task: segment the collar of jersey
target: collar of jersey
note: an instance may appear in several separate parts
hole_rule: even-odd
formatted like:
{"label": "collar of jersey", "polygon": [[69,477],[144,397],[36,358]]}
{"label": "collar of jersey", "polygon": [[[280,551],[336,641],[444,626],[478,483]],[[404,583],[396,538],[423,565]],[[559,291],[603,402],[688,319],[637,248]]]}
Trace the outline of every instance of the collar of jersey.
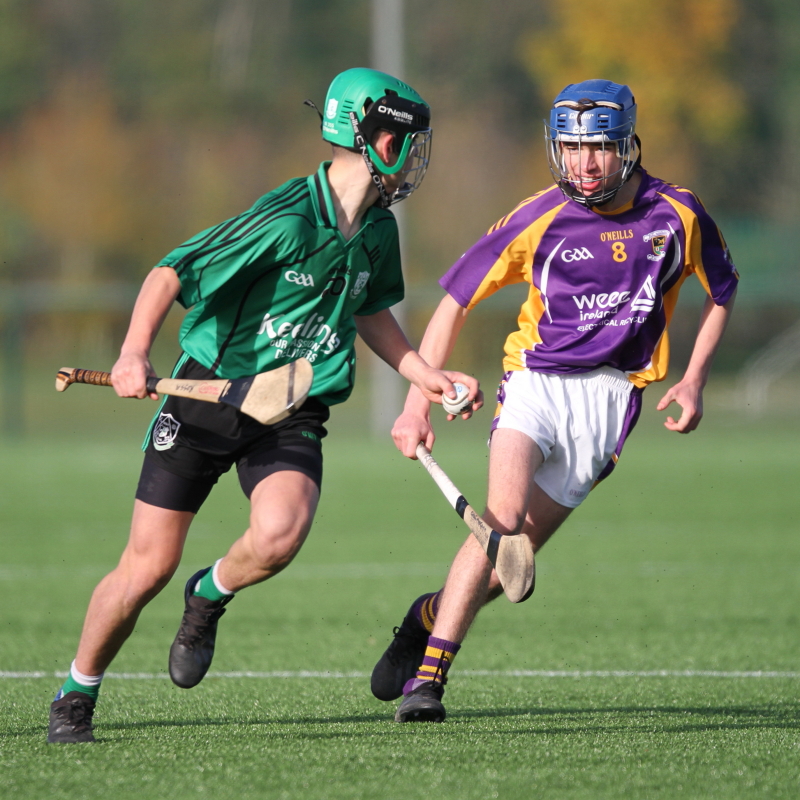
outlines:
{"label": "collar of jersey", "polygon": [[316,173],[309,176],[308,180],[313,206],[316,214],[318,226],[327,228],[338,229],[334,204],[331,197],[327,174],[327,170],[331,163],[330,161],[322,161]]}
{"label": "collar of jersey", "polygon": [[602,211],[596,207],[591,210],[602,216],[613,216],[625,213],[631,210],[639,201],[645,189],[645,185],[649,183],[649,175],[644,169],[640,167],[642,175],[642,179],[634,197],[621,207],[612,211]]}
{"label": "collar of jersey", "polygon": [[[330,191],[330,187],[327,175],[327,170],[331,163],[330,161],[322,161],[317,172],[308,177],[308,181],[313,205],[317,218],[318,226],[332,229],[341,236],[341,232],[337,224],[335,208]],[[363,214],[360,230],[349,240],[348,244],[352,243],[372,220],[372,207]]]}

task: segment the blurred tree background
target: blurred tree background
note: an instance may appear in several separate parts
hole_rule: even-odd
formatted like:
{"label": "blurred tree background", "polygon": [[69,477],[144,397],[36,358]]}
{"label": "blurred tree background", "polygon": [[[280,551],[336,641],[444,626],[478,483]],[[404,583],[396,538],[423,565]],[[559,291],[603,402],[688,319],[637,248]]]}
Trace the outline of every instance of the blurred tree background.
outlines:
{"label": "blurred tree background", "polygon": [[[310,173],[327,154],[315,114],[301,103],[306,97],[322,103],[329,80],[342,69],[369,64],[371,3],[362,0],[0,0],[0,309],[6,360],[57,367],[65,356],[96,359],[84,366],[110,368],[125,328],[135,286],[164,253],[199,230],[239,212],[289,177]],[[694,188],[723,228],[743,277],[739,311],[719,365],[733,371],[752,353],[797,319],[800,287],[795,229],[800,213],[800,5],[794,0],[621,0],[605,7],[572,0],[438,0],[406,0],[406,78],[432,104],[435,134],[432,165],[421,191],[408,204],[407,273],[410,334],[417,339],[440,294],[435,281],[460,253],[518,201],[551,182],[544,155],[542,122],[553,96],[567,83],[597,76],[631,84],[637,98],[645,167],[664,179]],[[503,338],[514,321],[517,296],[490,304],[467,329],[457,357],[467,370],[498,370]],[[690,292],[675,323],[676,360],[685,359],[697,317],[698,292]]]}

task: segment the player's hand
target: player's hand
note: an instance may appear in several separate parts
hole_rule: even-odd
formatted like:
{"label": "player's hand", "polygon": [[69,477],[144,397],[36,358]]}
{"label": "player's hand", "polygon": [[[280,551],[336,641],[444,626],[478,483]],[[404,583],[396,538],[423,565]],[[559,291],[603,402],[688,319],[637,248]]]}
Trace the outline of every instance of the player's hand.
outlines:
{"label": "player's hand", "polygon": [[[464,412],[458,416],[466,420],[470,418],[472,414],[483,406],[484,398],[477,379],[460,372],[444,370],[437,370],[432,368],[424,374],[418,387],[427,400],[442,405],[442,393],[455,400],[456,392],[453,384],[457,382],[466,385],[470,391],[468,395],[473,404]],[[447,414],[448,421],[455,419],[456,415]]]}
{"label": "player's hand", "polygon": [[430,420],[429,414],[415,411],[406,410],[396,419],[391,433],[396,446],[404,456],[416,460],[416,446],[421,442],[430,450],[434,447],[435,435]]}
{"label": "player's hand", "polygon": [[112,369],[111,376],[112,384],[118,396],[142,398],[149,397],[154,400],[158,400],[160,396],[156,392],[148,393],[146,387],[146,379],[150,376],[155,376],[155,372],[147,356],[141,353],[126,353],[121,355]]}
{"label": "player's hand", "polygon": [[688,381],[682,381],[669,389],[659,402],[656,409],[663,412],[672,402],[676,402],[682,408],[680,417],[677,421],[669,415],[663,425],[668,429],[680,433],[689,433],[697,428],[703,416],[703,410],[702,385],[696,382]]}

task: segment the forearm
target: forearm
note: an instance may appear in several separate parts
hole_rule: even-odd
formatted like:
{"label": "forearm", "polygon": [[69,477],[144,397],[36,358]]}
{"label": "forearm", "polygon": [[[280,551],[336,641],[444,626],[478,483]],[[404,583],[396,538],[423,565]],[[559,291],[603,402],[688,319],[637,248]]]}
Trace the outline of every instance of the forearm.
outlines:
{"label": "forearm", "polygon": [[426,413],[430,401],[441,403],[442,392],[452,398],[456,396],[453,382],[463,383],[469,390],[469,396],[476,410],[482,405],[482,398],[477,381],[472,377],[459,372],[443,371],[427,363],[411,346],[390,311],[387,309],[372,315],[355,317],[355,323],[359,334],[369,347],[416,387],[424,401]]}
{"label": "forearm", "polygon": [[[470,387],[472,406],[461,415],[463,419],[468,419],[472,412],[483,406],[483,396],[475,379],[462,373],[448,371],[440,372],[450,356],[460,330],[467,315],[467,310],[459,306],[450,295],[446,295],[439,305],[427,327],[420,349],[420,360],[430,372],[445,378],[445,382],[440,381],[441,391],[447,391],[449,397],[455,397],[453,386],[446,381],[457,381]],[[435,393],[414,381],[409,391],[403,412],[396,421],[391,434],[398,449],[409,458],[416,458],[416,447],[421,441],[430,449],[433,445],[435,438],[430,421],[430,401],[441,402],[441,396],[437,397]],[[448,415],[448,419],[454,419],[456,415]]]}
{"label": "forearm", "polygon": [[408,379],[409,364],[421,360],[408,341],[405,335],[389,309],[385,309],[375,314],[366,316],[355,316],[355,322],[358,333],[367,346],[394,369]]}
{"label": "forearm", "polygon": [[[440,369],[444,368],[451,354],[469,312],[455,301],[448,293],[440,303],[429,322],[419,349],[419,354],[430,366]],[[431,404],[416,387],[411,385],[405,405],[405,411],[416,410],[426,414]]]}
{"label": "forearm", "polygon": [[702,387],[707,383],[713,360],[723,336],[733,310],[736,295],[734,294],[724,306],[717,306],[710,298],[706,300],[692,354],[683,381],[697,383]]}
{"label": "forearm", "polygon": [[136,301],[127,333],[121,348],[121,355],[137,354],[147,357],[153,342],[180,289],[180,282],[174,270],[168,267],[151,270],[145,280]]}
{"label": "forearm", "polygon": [[427,327],[419,349],[420,354],[428,364],[436,368],[442,369],[447,363],[468,314],[468,310],[461,307],[448,293],[442,300],[433,315]]}

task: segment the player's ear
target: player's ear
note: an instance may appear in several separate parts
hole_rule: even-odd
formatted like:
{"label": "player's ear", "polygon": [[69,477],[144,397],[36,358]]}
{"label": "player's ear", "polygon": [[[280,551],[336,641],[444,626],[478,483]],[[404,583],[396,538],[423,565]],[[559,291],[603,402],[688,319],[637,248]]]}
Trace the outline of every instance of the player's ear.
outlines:
{"label": "player's ear", "polygon": [[394,148],[395,134],[390,131],[383,129],[376,131],[372,147],[378,154],[383,162],[389,166],[393,166],[398,158]]}

